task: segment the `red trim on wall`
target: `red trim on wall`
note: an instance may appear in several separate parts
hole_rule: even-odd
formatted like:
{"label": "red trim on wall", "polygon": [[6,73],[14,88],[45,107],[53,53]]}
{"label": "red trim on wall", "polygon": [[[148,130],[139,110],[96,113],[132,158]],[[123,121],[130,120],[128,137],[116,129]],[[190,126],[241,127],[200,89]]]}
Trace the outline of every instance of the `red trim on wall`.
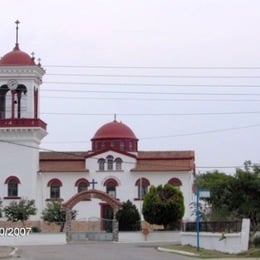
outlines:
{"label": "red trim on wall", "polygon": [[168,184],[170,184],[178,186],[182,186],[182,183],[180,179],[176,178],[171,178],[168,182]]}
{"label": "red trim on wall", "polygon": [[140,181],[141,182],[147,185],[148,186],[150,186],[150,181],[146,178],[140,178],[135,182],[135,186],[139,186],[140,185]]}
{"label": "red trim on wall", "polygon": [[50,180],[49,181],[47,185],[49,187],[55,182],[57,182],[60,187],[63,186],[61,181],[59,179],[55,178],[54,178]]}
{"label": "red trim on wall", "polygon": [[90,185],[88,180],[84,178],[81,178],[79,179],[75,182],[75,186],[78,186],[79,184],[79,183],[83,182],[87,184],[88,187]]}
{"label": "red trim on wall", "polygon": [[6,196],[8,197],[4,197],[4,199],[11,199],[9,200],[21,199],[21,197],[17,196]]}
{"label": "red trim on wall", "polygon": [[109,185],[107,184],[112,182],[114,185],[115,186],[119,186],[118,182],[114,179],[112,178],[107,179],[104,183],[104,187],[105,186]]}
{"label": "red trim on wall", "polygon": [[5,184],[8,184],[11,180],[15,180],[16,182],[16,183],[20,184],[21,183],[19,178],[15,176],[10,176],[5,180]]}

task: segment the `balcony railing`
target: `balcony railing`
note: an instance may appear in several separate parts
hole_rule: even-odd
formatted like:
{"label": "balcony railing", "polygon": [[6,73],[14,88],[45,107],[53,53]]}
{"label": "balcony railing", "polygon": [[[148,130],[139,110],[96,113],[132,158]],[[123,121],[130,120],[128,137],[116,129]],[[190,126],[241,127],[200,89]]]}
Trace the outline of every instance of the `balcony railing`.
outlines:
{"label": "balcony railing", "polygon": [[47,124],[40,119],[34,118],[36,119],[18,118],[11,118],[7,119],[0,119],[0,128],[13,127],[38,127],[42,128],[46,130]]}

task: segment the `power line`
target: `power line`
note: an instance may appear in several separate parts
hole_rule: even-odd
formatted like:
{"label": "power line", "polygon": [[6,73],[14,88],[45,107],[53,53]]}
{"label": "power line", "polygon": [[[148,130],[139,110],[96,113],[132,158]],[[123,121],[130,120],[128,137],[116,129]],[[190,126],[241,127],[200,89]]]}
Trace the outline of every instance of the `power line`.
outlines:
{"label": "power line", "polygon": [[243,84],[215,84],[178,84],[170,83],[172,84],[158,83],[129,83],[121,82],[123,83],[111,82],[81,82],[61,81],[45,81],[44,83],[48,84],[65,85],[80,85],[87,86],[91,85],[96,86],[140,86],[157,87],[161,86],[168,87],[200,87],[225,88],[260,88],[260,85],[256,84],[257,85]]}
{"label": "power line", "polygon": [[204,95],[223,96],[225,95],[230,96],[259,96],[260,94],[260,93],[221,93],[211,92],[213,93],[207,92],[197,92],[199,93],[193,92],[161,92],[141,91],[119,91],[95,90],[88,90],[70,89],[42,89],[42,91],[47,92],[59,92],[78,93],[94,93],[113,94],[139,94],[148,95],[146,94],[153,95],[201,95],[206,96]]}
{"label": "power line", "polygon": [[47,73],[46,76],[52,76],[73,77],[102,77],[123,78],[172,78],[182,78],[201,79],[199,78],[206,79],[222,79],[220,78],[229,79],[256,79],[260,78],[260,76],[252,75],[245,76],[239,75],[234,76],[226,75],[154,75],[134,74],[136,75],[130,74],[102,74],[74,73]]}
{"label": "power line", "polygon": [[[122,116],[132,116],[136,117],[145,116],[160,116],[158,117],[167,116],[203,116],[222,115],[241,115],[256,114],[260,114],[260,111],[242,111],[238,112],[207,112],[187,113],[117,113],[117,115]],[[42,112],[41,114],[55,115],[59,115],[82,116],[110,116],[113,114],[109,113],[82,113],[62,112]]]}
{"label": "power line", "polygon": [[260,99],[214,99],[187,99],[161,98],[140,98],[132,97],[134,98],[118,97],[120,98],[112,97],[84,97],[80,96],[75,97],[69,96],[41,96],[41,98],[60,99],[77,99],[96,100],[125,100],[144,101],[172,101],[189,102],[193,101],[204,102],[260,102]]}
{"label": "power line", "polygon": [[170,70],[174,69],[179,70],[259,70],[260,68],[259,66],[136,66],[116,65],[72,65],[52,64],[47,64],[43,66],[45,67],[56,68],[79,68],[100,69],[141,69],[162,70]]}
{"label": "power line", "polygon": [[238,127],[227,128],[217,129],[203,131],[187,133],[185,134],[179,134],[164,136],[157,136],[153,137],[139,138],[142,139],[153,139],[168,138],[181,137],[190,136],[199,135],[210,134],[224,132],[230,131],[234,131],[244,129],[246,129],[260,127],[260,124],[253,124],[255,125],[250,125]]}

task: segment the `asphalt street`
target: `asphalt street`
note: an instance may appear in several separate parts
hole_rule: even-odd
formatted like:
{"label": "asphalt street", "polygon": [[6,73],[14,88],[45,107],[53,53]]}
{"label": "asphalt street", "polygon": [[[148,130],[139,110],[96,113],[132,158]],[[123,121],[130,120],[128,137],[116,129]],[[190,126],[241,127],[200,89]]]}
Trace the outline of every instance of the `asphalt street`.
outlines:
{"label": "asphalt street", "polygon": [[104,242],[86,242],[88,243],[77,244],[55,245],[19,246],[18,251],[16,255],[21,260],[67,260],[76,260],[80,259],[81,260],[85,259],[90,260],[99,260],[103,259],[110,260],[151,260],[155,259],[166,260],[187,260],[192,258],[186,256],[165,252],[161,252],[157,250],[158,246],[163,246],[158,244],[143,244]]}

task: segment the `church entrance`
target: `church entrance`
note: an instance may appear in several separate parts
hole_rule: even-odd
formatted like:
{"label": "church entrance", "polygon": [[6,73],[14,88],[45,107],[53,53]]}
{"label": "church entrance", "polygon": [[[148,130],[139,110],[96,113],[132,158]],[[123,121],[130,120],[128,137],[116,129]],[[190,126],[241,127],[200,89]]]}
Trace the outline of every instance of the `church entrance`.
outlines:
{"label": "church entrance", "polygon": [[[110,195],[102,191],[93,189],[91,190],[87,190],[79,192],[62,205],[66,212],[66,221],[65,226],[66,236],[67,242],[87,240],[109,240],[118,241],[118,223],[115,217],[118,210],[121,209],[122,205],[120,202]],[[89,232],[78,232],[80,231],[75,232],[72,230],[72,226],[71,211],[75,205],[81,201],[93,199],[101,199],[101,219],[102,217],[101,228],[102,228],[101,232],[91,232],[94,234],[89,234]]]}
{"label": "church entrance", "polygon": [[102,204],[101,207],[101,217],[102,221],[101,225],[101,229],[107,232],[112,232],[113,226],[112,228],[113,216],[114,218],[113,208],[108,204]]}

